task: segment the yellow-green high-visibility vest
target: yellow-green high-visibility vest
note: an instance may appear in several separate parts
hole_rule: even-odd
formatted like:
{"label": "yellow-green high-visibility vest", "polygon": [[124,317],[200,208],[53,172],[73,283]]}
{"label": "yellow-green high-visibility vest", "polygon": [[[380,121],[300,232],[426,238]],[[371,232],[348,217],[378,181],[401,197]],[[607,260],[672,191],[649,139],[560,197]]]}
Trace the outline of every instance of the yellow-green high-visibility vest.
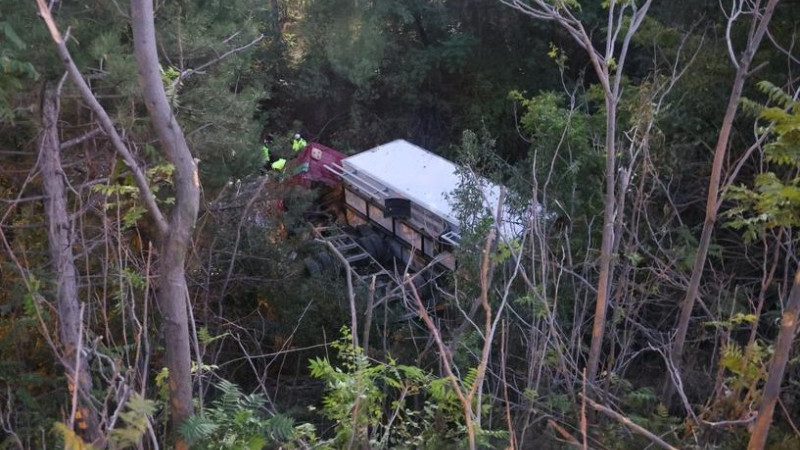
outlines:
{"label": "yellow-green high-visibility vest", "polygon": [[279,159],[272,163],[271,166],[272,169],[278,171],[283,171],[284,168],[287,161],[283,158],[279,158]]}
{"label": "yellow-green high-visibility vest", "polygon": [[294,152],[298,152],[303,149],[307,146],[307,142],[304,138],[300,138],[298,139],[294,139],[292,146]]}

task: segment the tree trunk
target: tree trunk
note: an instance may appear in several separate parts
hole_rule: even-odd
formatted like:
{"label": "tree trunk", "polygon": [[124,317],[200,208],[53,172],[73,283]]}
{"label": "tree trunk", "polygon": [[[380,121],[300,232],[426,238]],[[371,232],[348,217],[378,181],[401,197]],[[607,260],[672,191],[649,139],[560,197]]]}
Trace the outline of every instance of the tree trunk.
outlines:
{"label": "tree trunk", "polygon": [[[616,204],[616,100],[606,93],[606,112],[607,116],[606,131],[606,184],[602,239],[601,243],[599,276],[598,280],[596,305],[587,368],[589,381],[593,382],[596,378],[604,337],[606,317],[610,290],[610,282],[612,269],[612,259],[614,251],[614,231]],[[623,214],[620,210],[617,214]]]}
{"label": "tree trunk", "polygon": [[747,450],[759,450],[764,449],[771,424],[775,406],[780,392],[780,387],[789,358],[793,340],[798,327],[798,316],[800,316],[800,268],[795,273],[793,284],[783,316],[780,330],[772,359],[770,363],[769,370],[756,423],[752,431]]}
{"label": "tree trunk", "polygon": [[[731,131],[741,97],[744,84],[750,73],[750,65],[764,35],[779,0],[769,0],[762,15],[754,19],[746,48],[740,59],[729,100],[716,145],[709,182],[705,219],[687,292],[681,304],[681,310],[677,326],[676,335],[673,345],[673,353],[672,357],[676,368],[680,369],[687,334],[692,311],[695,302],[699,295],[699,287],[711,241],[711,237],[716,221],[719,204],[719,195],[722,167],[726,157]],[[761,2],[757,2],[755,9],[759,8]],[[672,396],[669,388],[667,397]]]}
{"label": "tree trunk", "polygon": [[280,53],[283,53],[286,48],[285,42],[283,38],[283,31],[281,23],[281,12],[278,0],[270,0],[270,13],[269,13],[271,25],[275,42]]}
{"label": "tree trunk", "polygon": [[45,213],[48,224],[48,243],[56,293],[56,306],[58,318],[58,332],[61,350],[61,360],[65,370],[69,391],[77,402],[75,406],[74,423],[77,432],[87,441],[103,446],[103,434],[100,430],[98,417],[91,405],[92,379],[85,360],[81,355],[82,314],[79,302],[70,223],[68,219],[65,181],[60,158],[60,142],[58,133],[59,95],[56,86],[47,82],[42,99],[42,138],[40,144],[39,165],[42,177],[45,196]]}
{"label": "tree trunk", "polygon": [[[170,406],[172,422],[176,429],[193,412],[192,397],[190,338],[187,309],[189,304],[184,265],[188,246],[196,220],[199,206],[199,184],[197,168],[180,127],[170,107],[161,79],[156,46],[153,5],[152,0],[131,0],[131,15],[135,54],[143,97],[164,154],[174,166],[175,205],[170,213],[168,231],[160,236],[157,291],[156,297],[163,317],[167,367],[169,371]],[[178,441],[175,448],[185,448],[185,443]]]}

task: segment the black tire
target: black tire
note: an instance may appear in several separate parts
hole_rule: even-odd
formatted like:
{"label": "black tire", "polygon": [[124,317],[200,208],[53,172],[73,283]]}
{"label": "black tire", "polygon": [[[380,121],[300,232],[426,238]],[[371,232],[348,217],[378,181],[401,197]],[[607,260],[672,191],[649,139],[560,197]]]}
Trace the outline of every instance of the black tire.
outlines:
{"label": "black tire", "polygon": [[310,276],[315,277],[319,276],[322,272],[319,264],[315,258],[311,257],[306,257],[303,261],[307,271]]}
{"label": "black tire", "polygon": [[366,237],[374,233],[374,232],[371,226],[366,224],[361,224],[363,225],[358,225],[355,227],[355,231],[358,236],[362,237]]}
{"label": "black tire", "polygon": [[389,249],[382,235],[375,233],[368,238],[372,243],[375,252],[373,255],[375,259],[382,263],[389,260]]}
{"label": "black tire", "polygon": [[370,236],[365,237],[357,238],[356,242],[369,254],[373,257],[377,259],[376,255],[377,249],[376,249]]}
{"label": "black tire", "polygon": [[404,248],[402,244],[397,241],[393,239],[387,239],[386,244],[388,248],[389,258],[393,258],[398,261],[398,265],[404,266],[407,262],[407,252]]}
{"label": "black tire", "polygon": [[322,271],[327,271],[332,269],[334,265],[334,261],[332,257],[329,252],[325,251],[319,251],[314,257],[318,265]]}

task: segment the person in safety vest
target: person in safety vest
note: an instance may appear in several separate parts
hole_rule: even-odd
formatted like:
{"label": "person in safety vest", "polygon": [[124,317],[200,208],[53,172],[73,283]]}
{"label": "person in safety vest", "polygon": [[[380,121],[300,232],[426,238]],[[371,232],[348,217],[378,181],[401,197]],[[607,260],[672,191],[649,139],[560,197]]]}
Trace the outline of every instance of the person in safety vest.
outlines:
{"label": "person in safety vest", "polygon": [[270,151],[268,146],[267,145],[266,141],[264,141],[260,150],[262,158],[261,157],[263,166],[264,165],[268,165],[270,162]]}
{"label": "person in safety vest", "polygon": [[262,144],[259,150],[260,156],[261,165],[260,172],[263,174],[269,170],[271,162],[271,157],[270,150],[267,144],[266,138],[262,143]]}
{"label": "person in safety vest", "polygon": [[295,153],[299,152],[307,146],[307,141],[301,137],[300,133],[296,134],[295,133],[292,144],[292,148]]}

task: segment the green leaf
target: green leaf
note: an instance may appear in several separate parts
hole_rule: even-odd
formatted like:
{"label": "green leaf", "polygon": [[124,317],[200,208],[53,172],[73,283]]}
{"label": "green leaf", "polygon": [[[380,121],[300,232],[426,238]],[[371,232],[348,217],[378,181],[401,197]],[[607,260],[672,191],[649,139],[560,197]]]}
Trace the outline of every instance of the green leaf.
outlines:
{"label": "green leaf", "polygon": [[95,447],[85,442],[70,428],[61,422],[55,422],[53,426],[54,431],[63,439],[64,450],[94,450]]}

